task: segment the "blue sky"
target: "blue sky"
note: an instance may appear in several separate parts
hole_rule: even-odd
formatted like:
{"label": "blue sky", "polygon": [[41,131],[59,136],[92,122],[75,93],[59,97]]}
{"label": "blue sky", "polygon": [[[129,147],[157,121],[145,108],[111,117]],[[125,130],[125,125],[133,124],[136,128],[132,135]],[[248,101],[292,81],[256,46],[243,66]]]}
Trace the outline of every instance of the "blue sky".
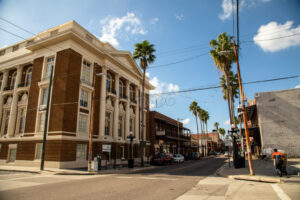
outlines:
{"label": "blue sky", "polygon": [[[221,74],[215,67],[209,54],[204,54],[210,51],[209,43],[211,39],[215,39],[220,33],[226,32],[233,35],[233,25],[231,0],[163,0],[154,0],[150,1],[140,0],[80,1],[72,0],[51,1],[29,0],[0,0],[0,16],[32,32],[37,33],[74,19],[85,28],[100,39],[111,42],[116,48],[133,52],[135,43],[140,42],[146,39],[155,45],[157,59],[148,70],[151,82],[156,86],[155,93],[188,89],[192,88],[212,86],[219,84],[219,78]],[[300,74],[299,60],[300,54],[300,2],[296,0],[240,0],[240,31],[241,51],[240,64],[243,81],[254,81],[296,75]],[[209,129],[213,129],[214,122],[218,121],[221,127],[228,129],[230,127],[225,122],[229,120],[227,103],[222,98],[221,88],[173,95],[161,96],[156,100],[152,100],[152,110],[156,110],[173,118],[180,118],[185,120],[185,126],[196,132],[195,118],[188,110],[190,102],[196,100],[202,108],[208,111],[210,115],[210,119],[208,123]],[[300,78],[249,85],[245,85],[244,90],[249,99],[253,99],[256,92],[260,92],[294,88],[300,84]],[[0,48],[21,41],[16,37],[8,34],[0,30]],[[25,38],[31,37],[31,35],[0,20],[0,27]],[[166,66],[160,66],[187,59],[197,57],[188,61]],[[236,65],[233,63],[233,70],[236,71]]]}

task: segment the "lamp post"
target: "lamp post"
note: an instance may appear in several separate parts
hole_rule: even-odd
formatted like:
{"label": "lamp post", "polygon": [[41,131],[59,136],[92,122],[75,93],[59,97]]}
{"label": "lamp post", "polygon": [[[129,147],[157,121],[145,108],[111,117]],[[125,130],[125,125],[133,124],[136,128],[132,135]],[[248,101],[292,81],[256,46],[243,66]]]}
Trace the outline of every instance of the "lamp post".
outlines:
{"label": "lamp post", "polygon": [[128,168],[132,168],[134,167],[133,152],[133,140],[135,140],[135,136],[132,135],[134,134],[129,134],[131,135],[127,136],[127,140],[130,140],[130,158],[128,160]]}
{"label": "lamp post", "polygon": [[180,134],[179,131],[179,122],[184,119],[177,118],[177,125],[178,129],[177,132],[177,150],[179,154],[180,152],[180,147],[179,134]]}
{"label": "lamp post", "polygon": [[91,103],[91,110],[90,123],[89,136],[89,140],[88,157],[88,171],[91,172],[92,170],[92,164],[91,166],[92,158],[92,154],[93,138],[94,114],[94,102],[95,86],[95,82],[96,76],[100,76],[104,75],[104,73],[100,73],[96,74],[96,67],[99,65],[96,63],[94,63],[93,80],[93,88],[94,88],[92,92]]}

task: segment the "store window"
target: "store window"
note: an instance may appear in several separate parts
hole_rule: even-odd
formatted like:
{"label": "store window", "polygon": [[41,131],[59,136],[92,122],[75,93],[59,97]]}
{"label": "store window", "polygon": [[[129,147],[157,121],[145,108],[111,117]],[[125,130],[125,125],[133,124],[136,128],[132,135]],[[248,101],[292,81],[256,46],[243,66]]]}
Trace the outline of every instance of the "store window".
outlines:
{"label": "store window", "polygon": [[84,159],[85,161],[86,157],[86,153],[87,145],[85,144],[77,144],[76,151],[76,159],[79,160],[79,159],[83,160]]}
{"label": "store window", "polygon": [[37,143],[36,145],[35,154],[35,158],[36,160],[40,160],[42,156],[42,143]]}
{"label": "store window", "polygon": [[81,114],[79,116],[78,128],[78,132],[86,133],[87,131],[87,117],[89,116]]}

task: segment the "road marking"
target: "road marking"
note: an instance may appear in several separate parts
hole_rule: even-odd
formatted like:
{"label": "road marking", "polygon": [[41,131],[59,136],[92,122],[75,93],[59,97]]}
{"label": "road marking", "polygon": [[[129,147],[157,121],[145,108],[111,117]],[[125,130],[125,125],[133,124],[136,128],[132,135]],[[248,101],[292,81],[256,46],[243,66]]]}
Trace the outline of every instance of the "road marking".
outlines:
{"label": "road marking", "polygon": [[37,178],[46,177],[50,177],[52,176],[48,176],[42,175],[44,176],[32,176],[22,177],[10,179],[0,180],[0,182],[11,181],[19,180],[31,178]]}
{"label": "road marking", "polygon": [[271,185],[273,189],[277,195],[281,200],[291,200],[287,194],[276,184],[273,184]]}

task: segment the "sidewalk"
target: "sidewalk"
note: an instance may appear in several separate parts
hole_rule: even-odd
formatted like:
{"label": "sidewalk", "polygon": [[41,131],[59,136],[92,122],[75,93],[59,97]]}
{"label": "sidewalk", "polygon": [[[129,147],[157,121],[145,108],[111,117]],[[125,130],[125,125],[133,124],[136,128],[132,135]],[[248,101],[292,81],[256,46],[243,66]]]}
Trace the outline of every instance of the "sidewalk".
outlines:
{"label": "sidewalk", "polygon": [[270,159],[266,160],[263,160],[253,159],[253,164],[255,175],[250,177],[249,172],[248,161],[245,162],[246,166],[245,168],[241,168],[237,169],[233,166],[232,158],[231,157],[230,167],[229,168],[228,160],[216,173],[217,175],[233,179],[241,180],[256,181],[261,182],[276,183],[295,182],[300,183],[300,177],[296,174],[300,172],[300,159],[298,158],[292,158],[288,159],[288,163],[287,168],[288,176],[284,175],[281,177],[275,174],[273,162],[274,161]]}
{"label": "sidewalk", "polygon": [[144,167],[136,166],[134,168],[122,167],[118,167],[116,168],[110,167],[107,169],[103,169],[97,172],[88,172],[87,169],[64,169],[50,168],[46,168],[42,171],[37,167],[32,167],[12,166],[0,166],[0,171],[17,172],[33,173],[40,174],[64,175],[95,175],[108,174],[131,173],[155,168],[155,166],[152,166],[146,163]]}

